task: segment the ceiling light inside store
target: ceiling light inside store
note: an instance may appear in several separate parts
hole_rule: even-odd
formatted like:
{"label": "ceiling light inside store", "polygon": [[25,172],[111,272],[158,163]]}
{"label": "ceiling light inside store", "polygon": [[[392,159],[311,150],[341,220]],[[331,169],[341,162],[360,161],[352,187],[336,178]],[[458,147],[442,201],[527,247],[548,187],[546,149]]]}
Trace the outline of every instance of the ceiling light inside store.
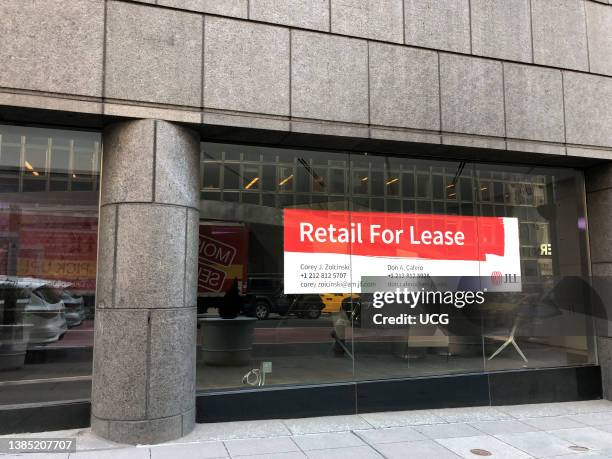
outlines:
{"label": "ceiling light inside store", "polygon": [[386,185],[390,185],[397,182],[398,180],[399,182],[399,178],[395,178],[388,180],[386,183]]}
{"label": "ceiling light inside store", "polygon": [[33,167],[26,159],[25,164],[26,169],[30,170],[31,172],[33,169]]}
{"label": "ceiling light inside store", "polygon": [[36,171],[32,171],[32,174],[35,176],[39,176],[39,173]]}
{"label": "ceiling light inside store", "polygon": [[292,173],[291,175],[282,180],[279,184],[279,186],[282,186],[289,182],[289,181],[293,179],[294,175]]}
{"label": "ceiling light inside store", "polygon": [[364,182],[368,180],[368,176],[365,176],[361,178],[361,181]]}
{"label": "ceiling light inside store", "polygon": [[245,189],[249,189],[253,186],[259,181],[259,177],[256,177],[250,181],[245,187]]}

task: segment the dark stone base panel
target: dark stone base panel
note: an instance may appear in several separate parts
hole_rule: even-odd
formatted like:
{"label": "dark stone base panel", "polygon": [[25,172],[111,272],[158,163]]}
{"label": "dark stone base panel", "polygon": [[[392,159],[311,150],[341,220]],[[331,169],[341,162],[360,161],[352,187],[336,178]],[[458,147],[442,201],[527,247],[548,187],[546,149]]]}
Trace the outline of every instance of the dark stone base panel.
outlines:
{"label": "dark stone base panel", "polygon": [[41,432],[53,430],[60,430],[90,427],[90,410],[91,406],[90,401],[86,400],[80,401],[64,402],[30,405],[23,407],[15,407],[14,405],[8,408],[0,407],[0,434],[7,434],[29,432]]}
{"label": "dark stone base panel", "polygon": [[358,413],[386,411],[414,410],[489,405],[488,383],[486,374],[477,374],[436,377],[430,377],[396,380],[356,382],[356,404]]}
{"label": "dark stone base panel", "polygon": [[491,405],[503,405],[591,400],[602,398],[601,370],[599,366],[584,366],[580,367],[574,367],[534,370],[523,370],[507,372],[494,373],[488,374],[491,393]]}
{"label": "dark stone base panel", "polygon": [[204,392],[196,394],[196,422],[201,423],[231,421],[322,416],[330,415],[355,414],[355,383],[343,383],[341,384],[316,385],[296,387],[274,387],[261,389],[228,391],[222,392]]}
{"label": "dark stone base panel", "polygon": [[[550,369],[509,371],[497,373],[358,382],[292,387],[283,386],[248,390],[200,392],[196,397],[196,422],[201,423],[263,419],[307,417],[383,411],[456,407],[575,401],[598,399],[602,397],[601,373],[599,365]],[[39,404],[22,407],[14,406],[0,407],[0,434],[81,428],[90,426],[90,401],[77,401]],[[193,412],[183,414],[182,431],[188,431],[193,418]]]}
{"label": "dark stone base panel", "polygon": [[536,369],[490,373],[357,382],[297,387],[278,387],[248,390],[199,392],[196,397],[196,419],[197,423],[244,420],[307,417],[371,412],[445,408],[456,407],[574,401],[598,399],[602,398],[600,366],[582,366],[553,369]]}

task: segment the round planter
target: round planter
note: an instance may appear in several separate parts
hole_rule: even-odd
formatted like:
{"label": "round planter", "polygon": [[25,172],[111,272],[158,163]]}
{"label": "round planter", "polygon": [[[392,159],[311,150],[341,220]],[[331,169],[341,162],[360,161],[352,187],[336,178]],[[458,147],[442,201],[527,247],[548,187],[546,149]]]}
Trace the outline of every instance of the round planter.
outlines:
{"label": "round planter", "polygon": [[251,360],[251,354],[253,346],[254,332],[254,326],[258,319],[249,317],[239,317],[231,319],[224,319],[216,317],[198,319],[201,325],[202,335],[202,343],[201,347],[202,359],[207,365],[220,366],[240,366],[247,365]]}

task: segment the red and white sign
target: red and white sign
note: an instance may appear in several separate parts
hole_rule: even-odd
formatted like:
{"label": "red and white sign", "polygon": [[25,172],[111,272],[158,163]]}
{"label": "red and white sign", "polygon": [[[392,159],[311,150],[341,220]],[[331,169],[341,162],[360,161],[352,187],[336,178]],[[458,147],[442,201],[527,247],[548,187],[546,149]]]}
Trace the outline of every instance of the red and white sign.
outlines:
{"label": "red and white sign", "polygon": [[243,285],[246,280],[246,275],[248,256],[248,231],[244,226],[229,223],[205,222],[200,222],[199,234],[198,271],[198,293],[201,295],[225,293],[229,290],[234,280],[238,281],[239,285]]}
{"label": "red and white sign", "polygon": [[520,278],[520,262],[518,220],[513,218],[435,215],[284,209],[284,293],[360,293],[362,277],[384,276],[402,278],[429,276],[481,276],[489,278],[501,273],[509,278]]}

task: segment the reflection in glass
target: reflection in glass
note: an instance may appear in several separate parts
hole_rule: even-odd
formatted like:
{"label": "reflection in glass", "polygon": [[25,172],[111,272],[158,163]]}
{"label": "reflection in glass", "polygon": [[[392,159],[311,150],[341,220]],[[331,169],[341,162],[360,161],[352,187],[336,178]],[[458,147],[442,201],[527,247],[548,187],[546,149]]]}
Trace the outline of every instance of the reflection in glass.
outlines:
{"label": "reflection in glass", "polygon": [[[587,321],[565,313],[547,314],[540,305],[548,288],[546,278],[566,279],[569,275],[583,276],[587,271],[585,233],[575,223],[584,218],[582,176],[575,170],[422,160],[357,153],[338,153],[268,148],[257,162],[248,147],[240,146],[241,158],[251,158],[252,163],[231,164],[239,180],[221,180],[219,206],[210,208],[203,203],[202,223],[219,229],[229,225],[241,227],[248,241],[231,266],[224,269],[228,277],[242,275],[238,297],[242,316],[258,318],[253,329],[252,355],[248,366],[215,367],[198,360],[198,387],[204,389],[249,387],[270,361],[273,373],[266,373],[264,385],[297,384],[436,375],[497,370],[550,367],[593,362],[593,335]],[[283,210],[292,208],[335,211],[406,213],[518,218],[522,278],[526,287],[525,295],[492,296],[482,308],[464,312],[477,314],[479,326],[466,335],[452,326],[427,326],[389,331],[367,329],[360,326],[361,295],[333,292],[295,295],[284,293],[284,271]],[[200,292],[200,317],[218,315],[223,291],[213,295]],[[227,156],[213,152],[231,147],[203,143],[203,150],[220,159],[215,162],[203,155],[203,164],[213,163],[225,169]],[[546,327],[561,327],[571,322],[570,336],[545,336]],[[527,358],[526,362],[513,346],[492,355],[511,337]],[[259,176],[260,185],[244,189],[245,185]],[[260,206],[255,212],[245,204]]]}
{"label": "reflection in glass", "polygon": [[[97,245],[98,199],[98,182],[100,166],[101,137],[99,133],[71,131],[0,125],[0,381],[10,383],[1,391],[0,405],[30,402],[52,402],[64,400],[85,399],[90,397]],[[25,391],[20,381],[38,379],[47,387],[53,385],[54,391],[40,389]]]}
{"label": "reflection in glass", "polygon": [[353,171],[353,176],[352,180],[353,184],[353,194],[368,194],[369,188],[369,175],[367,170],[363,170],[361,171]]}

